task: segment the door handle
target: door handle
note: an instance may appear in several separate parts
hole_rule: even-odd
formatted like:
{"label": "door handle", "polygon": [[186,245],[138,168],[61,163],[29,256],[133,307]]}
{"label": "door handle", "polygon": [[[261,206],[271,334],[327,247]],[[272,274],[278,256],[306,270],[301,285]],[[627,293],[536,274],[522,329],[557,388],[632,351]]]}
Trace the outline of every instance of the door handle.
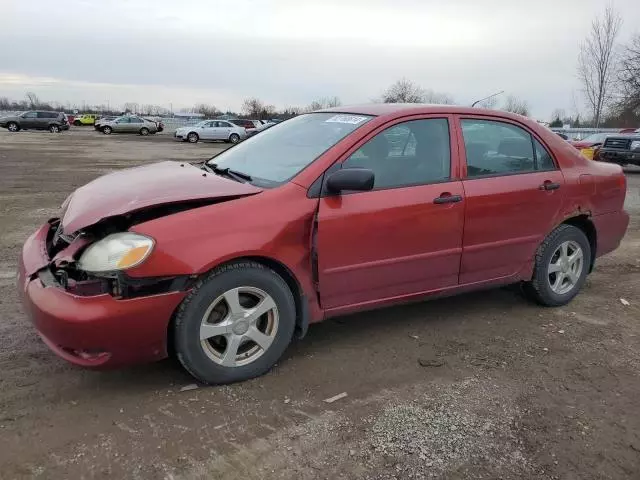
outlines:
{"label": "door handle", "polygon": [[433,204],[437,204],[456,203],[462,201],[462,196],[458,195],[452,195],[444,193],[438,197],[433,200]]}
{"label": "door handle", "polygon": [[556,190],[560,188],[560,184],[549,181],[546,181],[541,185],[539,187],[540,190],[548,190],[546,191],[552,190]]}

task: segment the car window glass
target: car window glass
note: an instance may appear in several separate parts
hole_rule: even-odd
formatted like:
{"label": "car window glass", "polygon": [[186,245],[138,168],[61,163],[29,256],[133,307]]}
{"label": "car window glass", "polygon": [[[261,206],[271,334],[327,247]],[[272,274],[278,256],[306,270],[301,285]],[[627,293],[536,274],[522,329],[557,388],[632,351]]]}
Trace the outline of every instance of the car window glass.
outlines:
{"label": "car window glass", "polygon": [[130,123],[143,123],[143,120],[141,118],[135,117],[131,117],[130,119]]}
{"label": "car window glass", "polygon": [[490,175],[503,175],[515,173],[531,172],[535,170],[535,164],[532,138],[530,134],[523,129],[514,125],[502,122],[470,119],[462,120],[462,128],[467,160],[467,176],[472,177]]}
{"label": "car window glass", "polygon": [[123,117],[125,118],[119,118],[121,119],[117,120],[117,123],[129,123],[130,119],[127,117]]}
{"label": "car window glass", "polygon": [[24,114],[23,113],[22,118],[37,118],[37,112],[28,112]]}
{"label": "car window glass", "polygon": [[538,140],[534,140],[536,160],[536,164],[537,170],[552,170],[556,168],[552,157],[548,151]]}
{"label": "car window glass", "polygon": [[344,162],[343,167],[355,167],[371,169],[375,176],[374,189],[380,189],[440,182],[450,177],[450,142],[448,121],[444,119],[426,119],[405,122],[389,128],[378,134],[363,145]]}
{"label": "car window glass", "polygon": [[227,122],[218,122],[218,123],[220,127],[229,128],[233,127],[235,126]]}

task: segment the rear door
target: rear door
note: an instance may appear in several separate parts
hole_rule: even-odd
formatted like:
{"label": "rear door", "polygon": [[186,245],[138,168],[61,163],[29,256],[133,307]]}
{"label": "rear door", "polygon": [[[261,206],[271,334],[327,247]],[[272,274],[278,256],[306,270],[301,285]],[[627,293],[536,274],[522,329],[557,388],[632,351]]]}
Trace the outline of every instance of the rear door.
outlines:
{"label": "rear door", "polygon": [[219,121],[217,122],[218,126],[218,135],[219,135],[218,139],[223,140],[227,140],[229,137],[232,129],[234,125],[229,122],[223,121]]}
{"label": "rear door", "polygon": [[144,126],[144,122],[141,118],[132,116],[130,119],[129,128],[126,130],[131,133],[137,133]]}
{"label": "rear door", "polygon": [[317,247],[319,289],[323,308],[332,309],[380,301],[457,285],[461,254],[464,211],[464,194],[461,182],[458,178],[457,149],[449,132],[451,116],[420,116],[408,121],[398,120],[379,129],[351,149],[345,156],[342,167],[368,168],[375,172],[375,185],[372,191],[327,195],[320,199],[316,243]]}
{"label": "rear door", "polygon": [[461,149],[464,153],[463,180],[466,202],[463,248],[459,283],[466,284],[512,276],[519,272],[533,261],[536,250],[545,237],[561,220],[565,180],[549,149],[524,126],[508,120],[484,117],[458,117]]}

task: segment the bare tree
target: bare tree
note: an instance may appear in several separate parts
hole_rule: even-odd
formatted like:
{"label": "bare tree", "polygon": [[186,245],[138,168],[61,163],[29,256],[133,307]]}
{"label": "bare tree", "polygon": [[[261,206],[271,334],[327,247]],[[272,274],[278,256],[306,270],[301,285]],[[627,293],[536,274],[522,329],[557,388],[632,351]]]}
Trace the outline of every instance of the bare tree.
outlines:
{"label": "bare tree", "polygon": [[619,77],[618,79],[622,96],[618,106],[618,109],[636,112],[640,109],[640,34],[637,34],[625,48],[621,58],[620,64]]}
{"label": "bare tree", "polygon": [[611,100],[611,88],[613,80],[615,42],[622,23],[622,19],[611,6],[605,9],[604,17],[593,19],[590,32],[581,46],[578,64],[578,76],[581,82],[587,105],[591,111],[595,128],[599,127],[604,110]]}
{"label": "bare tree", "polygon": [[382,95],[382,101],[385,103],[423,103],[425,98],[425,91],[421,87],[405,78],[402,78],[389,87]]}
{"label": "bare tree", "polygon": [[324,97],[314,101],[305,109],[308,111],[313,111],[340,106],[342,104],[340,100],[337,96],[332,97]]}
{"label": "bare tree", "polygon": [[247,115],[253,117],[259,117],[265,108],[264,103],[257,98],[253,97],[254,98],[249,98],[244,101],[242,107],[242,111]]}
{"label": "bare tree", "polygon": [[209,105],[202,103],[194,106],[192,110],[194,113],[198,113],[202,114],[207,118],[212,118],[220,114],[220,111],[213,105]]}
{"label": "bare tree", "polygon": [[25,96],[26,99],[30,109],[35,109],[39,107],[40,101],[37,95],[33,92],[27,92]]}
{"label": "bare tree", "polygon": [[435,92],[431,90],[426,90],[423,94],[422,100],[424,103],[435,104],[446,104],[450,105],[455,103],[452,97],[447,94]]}
{"label": "bare tree", "polygon": [[509,95],[506,99],[504,104],[502,110],[525,116],[529,116],[529,107],[527,102],[513,95]]}

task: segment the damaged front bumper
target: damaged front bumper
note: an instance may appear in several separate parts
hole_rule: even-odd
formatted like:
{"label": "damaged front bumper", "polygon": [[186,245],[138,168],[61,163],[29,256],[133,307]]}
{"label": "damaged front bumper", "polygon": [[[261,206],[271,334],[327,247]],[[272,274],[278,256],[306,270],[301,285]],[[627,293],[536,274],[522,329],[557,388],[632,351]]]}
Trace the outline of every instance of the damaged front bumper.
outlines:
{"label": "damaged front bumper", "polygon": [[[63,249],[54,256],[50,257],[52,233],[57,226],[56,221],[52,221],[39,228],[25,243],[19,259],[17,284],[24,307],[43,340],[56,355],[74,364],[86,367],[113,367],[153,361],[166,357],[168,324],[175,310],[187,294],[189,287],[189,278],[130,279],[121,274],[103,278],[74,278],[65,267],[67,254]],[[75,241],[67,248],[73,252]]]}

